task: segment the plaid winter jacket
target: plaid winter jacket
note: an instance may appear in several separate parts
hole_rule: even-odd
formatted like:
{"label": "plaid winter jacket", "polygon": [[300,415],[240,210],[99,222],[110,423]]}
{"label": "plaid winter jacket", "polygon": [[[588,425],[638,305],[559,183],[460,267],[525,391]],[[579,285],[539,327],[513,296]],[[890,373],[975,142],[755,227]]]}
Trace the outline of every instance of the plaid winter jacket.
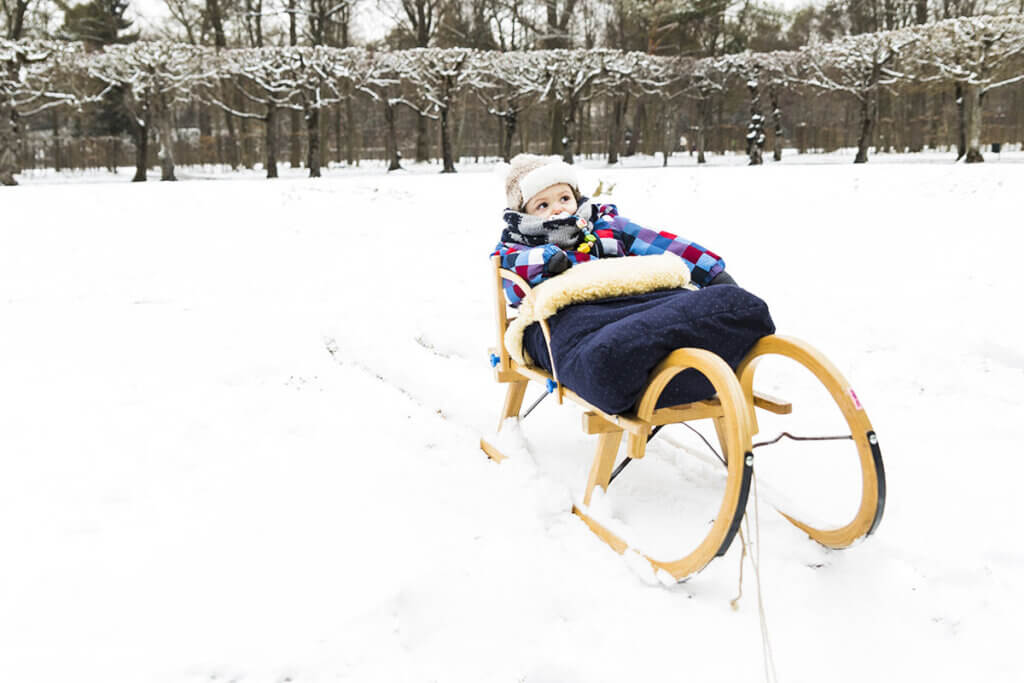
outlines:
{"label": "plaid winter jacket", "polygon": [[[664,231],[655,231],[636,224],[618,214],[616,206],[612,204],[586,204],[581,209],[590,208],[591,214],[587,227],[583,229],[583,239],[575,249],[564,250],[553,244],[531,246],[509,241],[500,241],[491,256],[500,254],[502,268],[514,271],[533,286],[552,276],[547,267],[548,262],[557,252],[564,251],[571,266],[591,259],[671,253],[680,257],[691,272],[691,282],[702,288],[726,268],[724,260],[698,244]],[[520,287],[506,280],[504,284],[505,293],[511,305],[518,306],[524,295]]]}

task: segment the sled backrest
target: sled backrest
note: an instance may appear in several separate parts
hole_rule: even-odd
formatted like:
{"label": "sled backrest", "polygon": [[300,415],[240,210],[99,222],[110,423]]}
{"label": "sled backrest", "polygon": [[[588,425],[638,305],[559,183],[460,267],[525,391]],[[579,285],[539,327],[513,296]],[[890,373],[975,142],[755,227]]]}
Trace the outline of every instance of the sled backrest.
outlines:
{"label": "sled backrest", "polygon": [[495,354],[499,360],[497,368],[501,371],[509,370],[511,366],[511,359],[504,342],[505,333],[510,322],[514,317],[509,315],[509,307],[504,290],[504,281],[509,280],[523,290],[523,301],[531,301],[533,297],[532,289],[526,280],[514,272],[501,267],[501,258],[498,254],[491,257],[493,267],[494,279],[493,277],[496,318],[496,341]]}

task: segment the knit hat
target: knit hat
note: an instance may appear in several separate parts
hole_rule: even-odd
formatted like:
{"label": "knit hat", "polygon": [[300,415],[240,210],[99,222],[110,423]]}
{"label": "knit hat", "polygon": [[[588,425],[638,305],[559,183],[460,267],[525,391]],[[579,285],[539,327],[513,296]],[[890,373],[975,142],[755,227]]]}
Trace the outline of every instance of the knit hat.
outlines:
{"label": "knit hat", "polygon": [[505,182],[507,203],[507,207],[522,212],[528,200],[539,192],[555,184],[564,183],[569,184],[578,199],[580,195],[578,181],[574,168],[556,156],[542,156],[523,153],[511,158]]}

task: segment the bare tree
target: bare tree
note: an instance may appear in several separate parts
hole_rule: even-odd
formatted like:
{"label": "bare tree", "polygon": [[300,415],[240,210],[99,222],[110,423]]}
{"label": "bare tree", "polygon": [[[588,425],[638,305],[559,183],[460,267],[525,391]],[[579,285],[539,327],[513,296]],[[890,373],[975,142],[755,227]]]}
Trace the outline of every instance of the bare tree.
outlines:
{"label": "bare tree", "polygon": [[903,51],[919,40],[920,34],[910,29],[852,36],[828,43],[801,48],[799,83],[824,91],[850,93],[859,103],[859,124],[858,149],[854,163],[866,163],[878,114],[878,94],[880,89],[911,78],[909,74],[897,70],[897,61]]}
{"label": "bare tree", "polygon": [[980,148],[983,102],[986,94],[998,88],[1024,81],[1024,76],[1018,69],[1007,70],[1013,59],[1024,52],[1024,19],[1019,14],[999,17],[960,17],[921,27],[926,37],[919,52],[919,61],[933,71],[924,80],[951,80],[956,84],[959,97],[958,106],[959,122],[963,147],[959,156],[966,156],[966,163],[984,162]]}
{"label": "bare tree", "polygon": [[90,75],[110,87],[116,87],[124,93],[123,105],[132,118],[136,132],[137,158],[135,182],[146,181],[147,147],[151,123],[155,121],[162,181],[176,181],[173,148],[175,137],[174,113],[176,105],[189,102],[196,80],[203,73],[200,66],[203,53],[202,48],[165,42],[139,42],[126,46],[108,46],[88,63]]}
{"label": "bare tree", "polygon": [[461,92],[468,87],[478,88],[482,83],[481,62],[473,58],[473,51],[461,48],[447,49],[409,50],[409,70],[407,76],[417,89],[419,97],[431,103],[439,118],[441,131],[442,173],[455,173],[450,124],[450,115]]}
{"label": "bare tree", "polygon": [[707,133],[711,123],[711,108],[713,98],[724,92],[728,74],[722,67],[721,62],[714,58],[708,57],[699,60],[693,64],[693,69],[685,93],[689,97],[696,101],[697,119],[692,128],[696,141],[695,145],[698,153],[697,164],[706,163],[705,153],[707,144]]}
{"label": "bare tree", "polygon": [[71,89],[69,79],[59,79],[60,72],[66,68],[80,73],[81,69],[74,64],[81,55],[79,45],[36,41],[16,42],[0,39],[0,185],[17,185],[13,175],[20,171],[16,152],[18,145],[20,119],[58,106],[75,104],[81,101]]}
{"label": "bare tree", "polygon": [[[443,0],[390,0],[383,6],[391,15],[395,24],[395,30],[403,43],[418,48],[425,48],[430,46],[434,39],[437,31],[443,6]],[[427,137],[428,117],[422,111],[423,107],[416,107],[419,112],[416,124],[416,162],[425,162],[429,160]]]}
{"label": "bare tree", "polygon": [[6,28],[2,37],[14,41],[21,39],[24,35],[26,18],[29,8],[34,0],[0,0],[0,16],[3,20],[3,24]]}
{"label": "bare tree", "polygon": [[745,52],[721,57],[722,70],[730,76],[742,80],[749,93],[749,108],[750,114],[745,136],[746,149],[750,165],[763,165],[763,154],[766,138],[764,130],[766,119],[762,110],[761,98],[762,90],[761,76],[762,72],[761,55],[745,51]]}
{"label": "bare tree", "polygon": [[360,83],[356,89],[368,95],[375,101],[381,103],[385,122],[385,148],[389,171],[401,169],[401,156],[398,144],[396,117],[401,106],[411,109],[419,116],[429,116],[420,107],[402,94],[400,86],[415,70],[409,62],[408,51],[374,53],[370,56],[368,68],[375,76]]}
{"label": "bare tree", "polygon": [[682,92],[686,67],[691,60],[684,58],[662,58],[638,52],[603,51],[602,56],[602,72],[597,82],[599,93],[608,95],[612,101],[612,119],[608,126],[609,164],[617,163],[620,144],[623,138],[626,111],[630,99],[658,93],[662,100],[658,124],[661,131],[661,147],[666,165],[671,150],[669,138],[674,137],[670,132],[674,127],[674,112],[676,108],[672,103]]}
{"label": "bare tree", "polygon": [[537,38],[539,47],[543,49],[566,49],[572,46],[571,25],[574,18],[579,0],[537,0],[536,4],[529,5],[519,11],[517,18],[518,22],[527,27]]}
{"label": "bare tree", "polygon": [[567,163],[573,163],[575,138],[581,104],[594,96],[591,85],[603,72],[603,54],[599,51],[565,50],[550,50],[544,52],[545,60],[545,95],[559,106],[554,110],[560,117],[562,135],[560,143],[563,160]]}
{"label": "bare tree", "polygon": [[543,53],[536,51],[506,53],[502,52],[478,52],[474,57],[478,73],[490,75],[489,79],[478,82],[473,92],[486,108],[489,114],[497,117],[501,121],[500,152],[506,162],[510,161],[514,136],[517,131],[520,115],[544,89],[545,63]]}

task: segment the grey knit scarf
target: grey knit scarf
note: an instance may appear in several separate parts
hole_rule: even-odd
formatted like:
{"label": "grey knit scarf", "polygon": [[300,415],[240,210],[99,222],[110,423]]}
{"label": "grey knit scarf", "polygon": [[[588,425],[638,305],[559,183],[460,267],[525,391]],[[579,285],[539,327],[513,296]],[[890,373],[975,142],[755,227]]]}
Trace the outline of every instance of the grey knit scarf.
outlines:
{"label": "grey knit scarf", "polygon": [[[584,239],[584,230],[592,228],[595,208],[586,197],[581,197],[575,215],[545,220],[538,217],[507,209],[502,216],[506,226],[502,233],[501,241],[522,244],[528,246],[539,246],[547,244],[553,244],[563,249],[570,250],[578,246]],[[586,225],[580,226],[580,218],[584,219]]]}

